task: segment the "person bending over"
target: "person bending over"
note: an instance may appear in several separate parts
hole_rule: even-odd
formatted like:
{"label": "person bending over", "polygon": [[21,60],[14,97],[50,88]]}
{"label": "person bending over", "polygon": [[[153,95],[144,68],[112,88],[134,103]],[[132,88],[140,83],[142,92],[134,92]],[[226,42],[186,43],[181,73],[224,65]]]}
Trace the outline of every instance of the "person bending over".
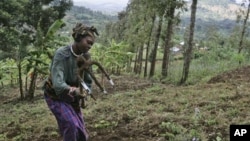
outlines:
{"label": "person bending over", "polygon": [[[95,36],[99,34],[96,29],[97,28],[85,26],[83,23],[79,23],[73,28],[73,32],[72,36],[74,40],[73,44],[57,49],[52,60],[50,68],[50,75],[47,79],[44,84],[44,94],[45,100],[49,108],[52,112],[56,118],[63,141],[87,141],[89,137],[85,124],[83,116],[81,112],[79,101],[82,98],[79,93],[79,83],[77,71],[77,57],[80,55],[90,58],[89,50],[90,50],[95,41]],[[87,85],[91,88],[92,80],[88,73],[84,73],[84,80]]]}

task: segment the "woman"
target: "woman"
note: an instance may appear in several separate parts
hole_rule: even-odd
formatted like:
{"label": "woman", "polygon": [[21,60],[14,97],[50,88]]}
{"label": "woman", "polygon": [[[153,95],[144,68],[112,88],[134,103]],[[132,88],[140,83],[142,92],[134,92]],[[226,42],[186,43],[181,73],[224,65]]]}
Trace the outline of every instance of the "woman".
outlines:
{"label": "woman", "polygon": [[[74,43],[71,45],[59,48],[55,53],[51,66],[50,71],[50,76],[45,83],[44,88],[44,95],[48,106],[54,115],[56,119],[62,136],[64,141],[84,141],[88,140],[88,135],[83,118],[79,105],[79,99],[82,98],[79,93],[79,82],[77,78],[77,64],[76,60],[79,55],[82,55],[88,57],[90,53],[88,53],[95,41],[95,34],[98,35],[97,30],[93,27],[88,27],[83,24],[79,23],[73,28],[73,33]],[[92,81],[89,74],[85,73],[84,78],[85,83],[91,88]]]}

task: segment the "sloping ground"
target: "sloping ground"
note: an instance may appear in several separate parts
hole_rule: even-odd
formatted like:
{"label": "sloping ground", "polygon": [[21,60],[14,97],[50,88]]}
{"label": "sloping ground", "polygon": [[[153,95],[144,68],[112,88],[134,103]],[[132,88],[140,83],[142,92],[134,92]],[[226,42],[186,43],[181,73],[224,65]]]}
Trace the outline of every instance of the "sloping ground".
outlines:
{"label": "sloping ground", "polygon": [[250,82],[250,66],[242,66],[244,67],[237,68],[237,69],[226,72],[225,72],[214,77],[209,80],[208,83],[212,84],[213,83],[233,83],[235,84],[245,82]]}
{"label": "sloping ground", "polygon": [[[129,94],[128,103],[131,98],[137,101],[142,98],[145,102],[136,102],[126,105],[131,108],[112,108],[112,105],[105,107],[100,107],[92,109],[96,115],[105,111],[107,115],[103,119],[86,116],[86,121],[89,121],[89,129],[91,132],[91,141],[145,141],[166,141],[171,139],[176,141],[189,140],[196,138],[203,140],[229,140],[229,126],[232,124],[244,124],[248,123],[249,115],[247,106],[250,101],[248,97],[250,74],[250,66],[246,66],[217,75],[210,79],[207,84],[198,85],[183,87],[165,86],[161,84],[153,84],[147,81],[130,77],[122,78],[125,81],[117,81],[126,88],[143,90],[136,95]],[[150,91],[142,91],[151,86],[159,87],[160,88]],[[114,125],[110,127],[99,128],[99,126],[107,124],[112,124],[112,121]],[[134,108],[134,109],[138,109],[133,112],[142,112],[136,116],[129,111]],[[162,109],[159,113],[156,109]],[[114,101],[119,102],[119,98]],[[106,98],[103,102],[108,102]],[[142,87],[138,87],[141,83]]]}
{"label": "sloping ground", "polygon": [[[140,90],[153,86],[153,83],[147,80],[141,78],[137,76],[125,75],[121,75],[123,76],[111,76],[111,78],[113,81],[115,85],[114,84],[114,88],[105,77],[102,82],[100,78],[98,79],[102,84],[108,93],[109,94],[119,93],[128,91],[133,90]],[[98,96],[102,95],[99,88],[93,83],[93,94],[98,97]]]}
{"label": "sloping ground", "polygon": [[[218,140],[229,141],[229,128],[230,124],[250,124],[249,104],[250,100],[249,95],[250,88],[249,83],[250,66],[246,66],[230,71],[226,72],[214,77],[206,84],[200,84],[188,86],[179,86],[165,85],[148,81],[135,76],[112,76],[116,87],[112,88],[106,80],[104,83],[109,93],[105,95],[96,92],[99,90],[94,85],[94,94],[98,101],[91,100],[87,101],[88,107],[83,110],[87,128],[91,137],[89,141],[165,141],[172,140],[177,141],[190,140],[197,138],[200,140]],[[0,124],[2,128],[0,130],[0,141],[12,140],[35,141],[61,141],[58,131],[55,119],[47,107],[42,97],[42,92],[38,90],[36,100],[29,102],[18,102],[17,99],[2,105],[2,102],[9,98],[13,100],[13,96],[18,96],[17,88],[1,91],[5,94],[0,98]]]}

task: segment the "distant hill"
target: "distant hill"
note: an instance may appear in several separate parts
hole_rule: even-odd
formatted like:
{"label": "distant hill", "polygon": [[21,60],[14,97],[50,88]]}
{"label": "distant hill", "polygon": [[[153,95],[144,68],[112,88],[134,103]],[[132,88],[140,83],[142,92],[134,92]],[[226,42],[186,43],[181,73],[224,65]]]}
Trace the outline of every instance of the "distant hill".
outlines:
{"label": "distant hill", "polygon": [[105,28],[106,23],[118,20],[116,15],[110,15],[101,13],[103,12],[98,11],[94,11],[88,8],[81,6],[73,6],[71,10],[67,12],[65,17],[64,18],[65,23],[66,21],[66,26],[64,29],[67,33],[72,31],[72,29],[75,25],[77,22],[81,22],[89,26],[95,26],[101,34]]}
{"label": "distant hill", "polygon": [[[202,36],[205,32],[209,31],[211,27],[213,27],[217,28],[217,31],[223,34],[226,34],[231,33],[233,29],[236,25],[236,20],[237,16],[236,11],[237,11],[241,8],[245,8],[244,6],[240,4],[233,0],[203,0],[198,2],[196,16],[196,35],[197,33],[200,38],[204,38]],[[189,26],[190,18],[190,13],[191,1],[189,1],[188,4],[188,11],[181,14],[181,27],[185,27]]]}
{"label": "distant hill", "polygon": [[[244,6],[234,0],[203,0],[198,2],[196,17],[196,34],[200,38],[206,38],[202,37],[206,32],[210,30],[211,27],[214,27],[218,29],[217,31],[226,34],[230,33],[236,24],[236,18],[237,16],[236,11],[241,8],[245,8]],[[103,8],[108,5],[103,4],[103,6],[97,6],[93,9],[87,8],[83,6],[75,6],[68,12],[64,19],[66,21],[67,25],[65,29],[67,31],[71,31],[74,25],[78,22],[82,22],[88,25],[92,25],[96,26],[99,31],[103,33],[105,26],[108,22],[113,22],[117,21],[117,13],[114,15],[108,14],[104,14],[99,8]],[[181,14],[181,27],[185,27],[189,26],[190,18],[190,14],[191,0],[186,0],[188,3],[187,8],[188,6],[188,11]],[[83,5],[87,5],[87,3],[80,3]],[[99,9],[101,11],[94,11]],[[186,28],[181,28],[184,29]]]}

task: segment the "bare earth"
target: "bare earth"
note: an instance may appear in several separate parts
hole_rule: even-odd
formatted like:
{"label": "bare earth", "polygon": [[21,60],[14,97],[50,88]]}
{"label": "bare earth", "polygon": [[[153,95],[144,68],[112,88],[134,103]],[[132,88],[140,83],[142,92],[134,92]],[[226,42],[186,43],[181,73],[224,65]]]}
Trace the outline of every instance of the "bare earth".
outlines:
{"label": "bare earth", "polygon": [[[157,130],[158,127],[154,127],[154,123],[150,123],[146,124],[143,128],[136,125],[130,125],[128,130],[128,124],[130,124],[133,119],[124,113],[122,117],[115,127],[109,128],[96,128],[92,125],[96,123],[96,120],[91,117],[85,116],[85,119],[89,125],[87,125],[91,137],[90,141],[126,141],[130,140],[139,141],[151,141],[149,140],[165,141],[165,139],[160,137],[154,138],[158,135],[150,132],[153,130]],[[231,71],[225,72],[214,77],[209,80],[208,83],[198,89],[210,87],[209,85],[220,83],[230,84],[230,86],[238,86],[241,84],[246,84],[250,82],[250,66],[246,66]],[[129,90],[142,90],[146,87],[150,87],[154,84],[150,81],[143,79],[138,78],[140,77],[122,76],[113,77],[117,87],[113,88],[107,84],[109,82],[105,82],[106,86],[107,90],[110,94],[125,92]],[[58,136],[60,135],[56,135],[52,138],[44,135],[32,139],[38,141],[48,141],[46,140],[54,141],[58,141],[62,139]],[[19,129],[14,130],[6,131],[0,130],[0,133],[6,133],[10,138],[16,135],[14,133],[20,133]],[[11,97],[5,96],[0,96],[0,103],[5,103]],[[97,95],[94,96],[98,99],[108,99]],[[160,102],[156,100],[152,100],[151,103],[155,103]],[[18,93],[18,88],[12,91]],[[106,113],[113,112],[106,109]],[[94,93],[98,90],[94,87]],[[183,126],[188,123],[183,122]],[[229,134],[226,131],[225,134]],[[168,87],[173,87],[172,85]],[[95,115],[98,116],[100,115]]]}

